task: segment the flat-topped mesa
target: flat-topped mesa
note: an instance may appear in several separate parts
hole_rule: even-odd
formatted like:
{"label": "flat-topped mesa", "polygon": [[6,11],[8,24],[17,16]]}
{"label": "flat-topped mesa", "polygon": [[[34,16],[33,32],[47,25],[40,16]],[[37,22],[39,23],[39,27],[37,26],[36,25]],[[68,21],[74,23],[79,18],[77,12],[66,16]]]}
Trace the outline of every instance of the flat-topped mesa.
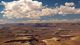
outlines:
{"label": "flat-topped mesa", "polygon": [[[80,32],[79,30],[80,28],[80,23],[11,23],[13,24],[9,23],[11,24],[1,24],[0,27],[1,27],[0,30],[4,30],[5,34],[7,30],[7,33],[9,31],[17,35],[20,34],[24,34],[31,35],[29,34],[35,35],[42,36],[40,37],[45,37],[47,34],[48,36],[55,35],[56,32],[61,30],[63,32],[60,32],[60,35],[64,34],[65,31],[67,35],[68,34],[70,34],[66,32],[71,32],[70,35],[72,32],[72,36],[73,34],[76,35],[74,34],[78,35],[80,34],[76,34]],[[59,35],[59,34],[58,33],[58,35]],[[52,36],[52,37],[53,37],[54,36]]]}
{"label": "flat-topped mesa", "polygon": [[[30,37],[32,36],[38,40],[45,40],[46,39],[54,38],[55,36],[56,38],[59,37],[60,39],[63,39],[64,38],[64,40],[68,38],[75,37],[75,36],[80,36],[80,30],[79,29],[80,29],[80,23],[71,23],[70,21],[69,23],[6,23],[6,24],[0,24],[0,39],[3,39],[3,40],[1,40],[2,42],[10,41],[11,40],[11,41],[24,41],[24,40],[27,41],[28,39],[31,39],[27,37]],[[66,38],[66,37],[68,37]],[[21,38],[22,38],[22,39]],[[4,39],[5,39],[5,40]],[[21,40],[20,40],[21,39]],[[3,41],[4,40],[4,41]]]}
{"label": "flat-topped mesa", "polygon": [[21,20],[11,19],[13,20],[9,19],[0,19],[0,24],[13,23],[79,23],[80,21],[80,20]]}
{"label": "flat-topped mesa", "polygon": [[13,23],[79,23],[80,21],[78,20],[18,20]]}

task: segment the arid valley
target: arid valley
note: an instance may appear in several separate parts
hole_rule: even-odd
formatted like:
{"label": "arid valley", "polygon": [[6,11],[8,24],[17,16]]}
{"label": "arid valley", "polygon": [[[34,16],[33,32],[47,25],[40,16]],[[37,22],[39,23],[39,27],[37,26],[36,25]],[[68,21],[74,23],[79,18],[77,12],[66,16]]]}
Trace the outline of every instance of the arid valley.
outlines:
{"label": "arid valley", "polygon": [[80,45],[80,23],[72,23],[68,22],[70,23],[66,22],[68,23],[11,23],[7,24],[9,23],[5,24],[0,24],[0,45]]}

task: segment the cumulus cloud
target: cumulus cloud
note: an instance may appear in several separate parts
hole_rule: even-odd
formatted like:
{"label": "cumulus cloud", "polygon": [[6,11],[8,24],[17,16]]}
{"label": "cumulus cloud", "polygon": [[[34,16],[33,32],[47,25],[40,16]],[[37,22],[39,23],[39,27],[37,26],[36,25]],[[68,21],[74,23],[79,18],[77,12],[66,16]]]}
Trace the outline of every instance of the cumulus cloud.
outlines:
{"label": "cumulus cloud", "polygon": [[80,9],[76,9],[74,6],[74,3],[65,3],[65,5],[61,5],[59,8],[59,14],[80,14]]}
{"label": "cumulus cloud", "polygon": [[61,5],[61,6],[56,8],[52,8],[44,7],[42,4],[42,2],[29,0],[16,0],[18,1],[6,2],[1,2],[4,4],[5,8],[1,13],[5,14],[2,16],[5,17],[6,17],[10,19],[13,18],[11,19],[16,18],[40,18],[42,16],[46,16],[58,14],[80,14],[80,9],[76,9],[74,6],[75,4],[73,2],[69,3],[66,2],[65,5]]}

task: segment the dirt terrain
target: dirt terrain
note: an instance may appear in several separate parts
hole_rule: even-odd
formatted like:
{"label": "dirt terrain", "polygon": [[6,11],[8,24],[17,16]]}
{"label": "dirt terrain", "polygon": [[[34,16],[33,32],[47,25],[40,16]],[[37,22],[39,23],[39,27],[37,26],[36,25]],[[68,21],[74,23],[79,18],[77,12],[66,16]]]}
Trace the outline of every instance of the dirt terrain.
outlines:
{"label": "dirt terrain", "polygon": [[68,23],[11,23],[7,24],[9,23],[5,24],[0,24],[0,45],[80,45],[80,23],[70,23],[66,22]]}

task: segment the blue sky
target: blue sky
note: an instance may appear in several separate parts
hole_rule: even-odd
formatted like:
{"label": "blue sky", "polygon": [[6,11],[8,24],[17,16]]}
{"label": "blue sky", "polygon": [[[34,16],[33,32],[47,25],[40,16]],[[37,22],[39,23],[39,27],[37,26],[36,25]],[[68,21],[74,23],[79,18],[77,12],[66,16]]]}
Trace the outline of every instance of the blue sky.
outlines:
{"label": "blue sky", "polygon": [[[73,2],[78,6],[79,6],[80,0],[37,0],[44,3],[43,4],[43,5],[54,6],[56,2],[57,4],[58,2],[58,5],[64,4],[66,2]],[[0,2],[2,1],[9,2],[14,0],[0,0]]]}
{"label": "blue sky", "polygon": [[[75,7],[78,8],[80,8],[80,0],[37,0],[43,3],[43,5],[47,5],[49,7],[55,7],[56,2],[57,4],[57,6],[62,5],[66,2],[74,2],[75,3]],[[62,16],[58,16],[60,19],[64,17],[65,18],[72,18],[72,19],[76,18],[80,18],[80,16],[78,14],[77,16],[75,15],[71,16],[64,16],[66,17]],[[10,2],[14,0],[0,0],[1,3],[1,1]],[[0,6],[0,11],[1,11],[5,8],[3,6]],[[0,18],[2,18],[2,15],[0,15]]]}

